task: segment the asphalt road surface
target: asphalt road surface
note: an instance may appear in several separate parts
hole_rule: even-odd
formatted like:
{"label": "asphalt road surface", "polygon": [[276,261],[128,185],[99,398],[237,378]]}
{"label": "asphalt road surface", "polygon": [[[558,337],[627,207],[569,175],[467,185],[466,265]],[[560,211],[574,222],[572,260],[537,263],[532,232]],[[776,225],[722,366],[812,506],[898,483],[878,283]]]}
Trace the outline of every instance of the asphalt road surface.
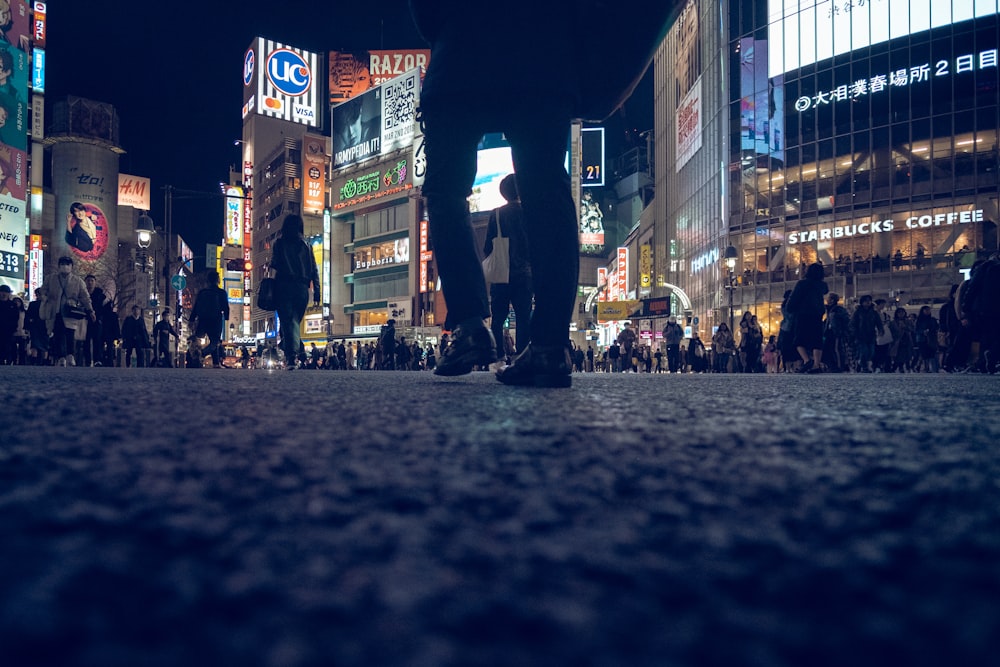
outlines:
{"label": "asphalt road surface", "polygon": [[118,666],[507,665],[776,665],[1000,665],[1000,377],[939,375],[761,376],[577,375],[570,390],[505,388],[484,372],[449,380],[426,373],[2,367],[0,373],[0,665]]}

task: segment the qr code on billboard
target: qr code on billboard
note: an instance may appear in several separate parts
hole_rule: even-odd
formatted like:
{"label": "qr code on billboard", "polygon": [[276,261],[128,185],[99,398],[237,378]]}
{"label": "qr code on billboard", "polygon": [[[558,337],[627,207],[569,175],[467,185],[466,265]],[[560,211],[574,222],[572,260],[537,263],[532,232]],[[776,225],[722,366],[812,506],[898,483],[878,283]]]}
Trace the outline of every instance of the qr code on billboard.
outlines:
{"label": "qr code on billboard", "polygon": [[413,123],[415,116],[417,101],[417,79],[415,74],[414,76],[408,76],[391,83],[382,84],[383,90],[383,122],[385,130],[391,130],[404,125]]}

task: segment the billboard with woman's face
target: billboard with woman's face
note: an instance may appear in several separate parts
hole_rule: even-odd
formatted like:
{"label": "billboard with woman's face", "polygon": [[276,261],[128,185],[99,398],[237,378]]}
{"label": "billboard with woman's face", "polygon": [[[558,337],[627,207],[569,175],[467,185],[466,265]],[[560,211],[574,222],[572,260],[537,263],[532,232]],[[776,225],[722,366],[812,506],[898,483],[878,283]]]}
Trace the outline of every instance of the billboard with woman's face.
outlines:
{"label": "billboard with woman's face", "polygon": [[66,221],[64,240],[75,256],[86,261],[94,261],[102,257],[108,246],[108,222],[101,208],[95,204],[76,202],[72,202]]}

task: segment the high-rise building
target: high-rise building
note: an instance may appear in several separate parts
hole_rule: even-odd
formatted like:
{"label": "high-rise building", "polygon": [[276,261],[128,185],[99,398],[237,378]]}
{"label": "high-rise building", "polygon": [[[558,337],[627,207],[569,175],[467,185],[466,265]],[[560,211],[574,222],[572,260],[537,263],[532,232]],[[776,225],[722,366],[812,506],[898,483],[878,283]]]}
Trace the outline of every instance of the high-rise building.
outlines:
{"label": "high-rise building", "polygon": [[654,294],[665,295],[675,283],[689,298],[703,331],[747,310],[756,313],[768,332],[777,333],[782,298],[810,263],[823,263],[831,290],[851,301],[867,293],[904,307],[941,302],[978,255],[997,250],[1000,102],[1000,17],[995,0],[886,0],[867,2],[752,0],[717,3],[689,0],[655,56],[656,100]]}

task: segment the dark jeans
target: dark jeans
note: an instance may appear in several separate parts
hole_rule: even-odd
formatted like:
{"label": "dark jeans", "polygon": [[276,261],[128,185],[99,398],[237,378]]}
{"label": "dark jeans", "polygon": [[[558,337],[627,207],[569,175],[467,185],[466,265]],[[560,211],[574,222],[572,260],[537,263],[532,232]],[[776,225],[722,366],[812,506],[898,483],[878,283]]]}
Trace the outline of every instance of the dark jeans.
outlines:
{"label": "dark jeans", "polygon": [[668,370],[672,373],[680,371],[680,345],[678,344],[666,344],[666,350],[668,362]]}
{"label": "dark jeans", "polygon": [[511,146],[532,262],[535,308],[531,321],[531,340],[540,345],[565,345],[576,296],[579,259],[577,220],[564,160],[569,128],[569,107],[563,110],[538,104],[532,113],[516,114],[500,109],[483,113],[471,112],[458,100],[421,108],[426,141],[427,171],[423,187],[431,234],[451,326],[470,318],[487,318],[489,309],[485,284],[467,202],[477,170],[476,146],[485,131],[504,131]]}
{"label": "dark jeans", "polygon": [[129,342],[125,344],[125,350],[124,363],[125,367],[132,367],[132,357],[133,351],[135,351],[136,357],[135,367],[145,367],[146,356],[145,353],[145,349],[141,342]]}
{"label": "dark jeans", "polygon": [[50,356],[57,359],[73,354],[75,350],[75,329],[66,326],[61,315],[57,315],[54,326],[52,344]]}
{"label": "dark jeans", "polygon": [[203,321],[199,317],[196,336],[206,336],[210,339],[208,346],[204,348],[203,354],[210,352],[215,366],[221,366],[223,357],[223,351],[221,346],[222,334],[224,323],[221,319]]}
{"label": "dark jeans", "polygon": [[509,314],[509,310],[512,305],[516,319],[516,337],[515,341],[516,353],[523,351],[530,340],[531,314],[531,307],[532,297],[530,280],[527,276],[511,274],[509,283],[490,285],[491,329],[498,348],[498,354],[503,355],[503,325]]}
{"label": "dark jeans", "polygon": [[301,324],[308,302],[308,286],[300,283],[278,280],[276,284],[276,312],[279,319],[279,331],[281,339],[281,347],[285,355],[285,361],[287,365],[294,364],[300,353],[301,343]]}
{"label": "dark jeans", "polygon": [[84,366],[89,366],[97,362],[102,362],[102,344],[103,334],[101,325],[99,320],[97,321],[88,321],[87,337],[83,342],[83,356],[82,361]]}

